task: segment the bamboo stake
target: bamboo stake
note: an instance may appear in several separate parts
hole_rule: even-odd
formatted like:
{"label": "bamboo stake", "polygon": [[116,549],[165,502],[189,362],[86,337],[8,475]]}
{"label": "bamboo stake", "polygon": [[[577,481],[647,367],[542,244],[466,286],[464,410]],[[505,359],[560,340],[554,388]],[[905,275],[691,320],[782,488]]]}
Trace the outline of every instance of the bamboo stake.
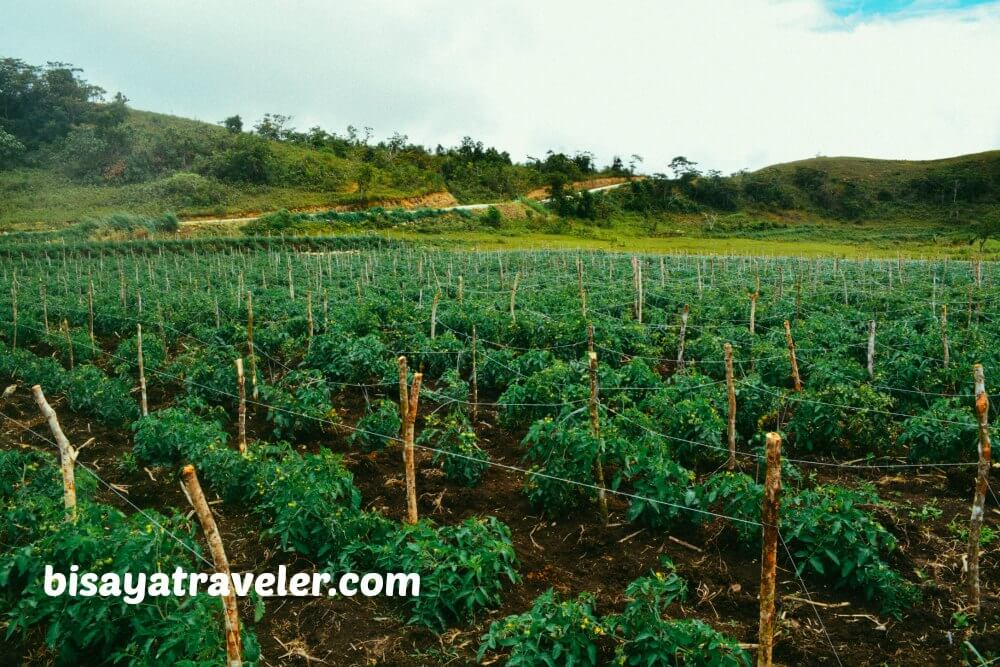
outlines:
{"label": "bamboo stake", "polygon": [[146,379],[144,369],[143,341],[142,336],[142,327],[141,323],[137,323],[137,357],[139,378],[140,396],[140,401],[141,413],[143,417],[148,416],[148,407]]}
{"label": "bamboo stake", "polygon": [[875,345],[876,323],[874,319],[869,321],[869,331],[867,351],[867,371],[870,379],[874,379],[874,361]]}
{"label": "bamboo stake", "polygon": [[246,432],[246,401],[245,378],[242,358],[234,359],[237,376],[238,400],[238,446],[241,454],[245,454],[247,449]]}
{"label": "bamboo stake", "polygon": [[985,379],[982,364],[974,365],[975,407],[978,419],[979,433],[978,460],[977,476],[970,520],[968,551],[968,577],[970,604],[975,614],[980,611],[979,550],[979,541],[984,512],[985,497],[987,489],[991,455],[991,446],[989,418],[989,397],[985,388]]}
{"label": "bamboo stake", "polygon": [[781,486],[781,468],[780,463],[781,441],[780,435],[770,431],[766,436],[766,474],[762,513],[763,535],[762,546],[761,585],[759,597],[760,607],[759,642],[757,666],[762,667],[770,667],[772,663],[775,610],[779,505]]}
{"label": "bamboo stake", "polygon": [[727,388],[728,404],[728,439],[729,457],[727,463],[727,470],[734,470],[736,466],[736,400],[734,383],[733,358],[732,345],[726,342],[724,346],[725,360],[725,371]]}
{"label": "bamboo stake", "polygon": [[589,349],[588,353],[590,382],[590,396],[588,404],[592,434],[597,442],[597,453],[594,464],[598,493],[599,510],[603,525],[608,526],[608,512],[603,465],[603,446],[600,433],[598,387],[598,377],[597,372],[598,360],[597,355],[593,348],[593,325],[588,323],[588,337]]}
{"label": "bamboo stake", "polygon": [[[194,466],[188,464],[182,470],[182,488],[187,498],[195,510],[210,550],[217,573],[224,574],[226,578],[232,581],[230,569],[218,528],[198,479]],[[227,667],[242,667],[242,641],[240,633],[240,625],[235,594],[230,585],[230,590],[223,597]]]}
{"label": "bamboo stake", "polygon": [[788,320],[784,320],[784,324],[791,368],[791,373],[795,392],[801,391],[802,387],[797,362],[795,347],[790,328],[790,324]]}
{"label": "bamboo stake", "polygon": [[47,421],[49,427],[58,447],[60,455],[61,470],[64,488],[64,505],[67,511],[67,520],[76,521],[76,489],[74,468],[78,453],[70,444],[61,427],[56,414],[46,399],[40,385],[33,385],[32,390],[36,403]]}

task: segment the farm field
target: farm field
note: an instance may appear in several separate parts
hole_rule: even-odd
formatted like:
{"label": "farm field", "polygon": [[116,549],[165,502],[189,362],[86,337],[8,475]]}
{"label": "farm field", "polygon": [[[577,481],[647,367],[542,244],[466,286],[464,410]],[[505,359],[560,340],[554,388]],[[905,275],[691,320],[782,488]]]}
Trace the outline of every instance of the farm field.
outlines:
{"label": "farm field", "polygon": [[[970,520],[980,435],[974,403],[973,365],[982,363],[987,389],[1000,377],[1000,295],[996,264],[974,260],[625,253],[594,249],[515,251],[434,249],[391,238],[343,236],[56,244],[22,242],[1,246],[0,381],[15,387],[0,400],[0,664],[39,664],[161,664],[218,665],[225,656],[222,604],[211,598],[161,598],[130,606],[114,598],[48,598],[36,585],[44,563],[95,571],[212,569],[208,548],[179,483],[181,467],[193,464],[208,496],[233,570],[420,572],[420,598],[284,598],[240,600],[245,665],[545,664],[546,657],[578,665],[750,665],[757,656],[765,432],[782,435],[775,662],[788,665],[989,664],[1000,657],[1000,504],[988,487],[979,542],[980,607],[973,609],[967,588]],[[31,392],[39,384],[78,453],[76,521],[66,522],[57,446]],[[399,358],[411,396],[421,373],[413,443],[418,522],[408,525]],[[245,367],[246,420],[242,428],[236,359]],[[728,398],[726,344],[732,348],[734,412]]]}

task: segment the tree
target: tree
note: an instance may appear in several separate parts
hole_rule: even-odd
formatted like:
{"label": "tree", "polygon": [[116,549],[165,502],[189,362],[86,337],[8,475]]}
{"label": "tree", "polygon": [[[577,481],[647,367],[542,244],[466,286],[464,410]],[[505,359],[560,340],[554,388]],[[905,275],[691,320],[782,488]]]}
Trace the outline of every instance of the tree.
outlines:
{"label": "tree", "polygon": [[243,132],[243,122],[241,116],[237,114],[229,117],[218,123],[222,125],[231,133],[236,134]]}
{"label": "tree", "polygon": [[286,138],[291,129],[285,127],[291,121],[292,117],[288,115],[265,113],[264,117],[253,127],[259,136],[269,139],[276,140],[282,140]]}
{"label": "tree", "polygon": [[25,150],[25,146],[13,135],[7,132],[0,126],[0,166],[11,163],[17,159]]}
{"label": "tree", "polygon": [[375,175],[375,169],[369,164],[365,163],[360,166],[357,175],[357,181],[359,197],[363,201],[367,201],[369,190],[374,181]]}
{"label": "tree", "polygon": [[676,179],[685,180],[690,180],[702,174],[697,168],[697,163],[689,160],[683,156],[677,156],[671,160],[669,167],[673,172]]}
{"label": "tree", "polygon": [[983,252],[984,247],[987,242],[992,239],[1000,239],[1000,212],[996,211],[985,214],[982,218],[971,225],[972,237],[969,241],[970,244],[977,243],[979,252]]}

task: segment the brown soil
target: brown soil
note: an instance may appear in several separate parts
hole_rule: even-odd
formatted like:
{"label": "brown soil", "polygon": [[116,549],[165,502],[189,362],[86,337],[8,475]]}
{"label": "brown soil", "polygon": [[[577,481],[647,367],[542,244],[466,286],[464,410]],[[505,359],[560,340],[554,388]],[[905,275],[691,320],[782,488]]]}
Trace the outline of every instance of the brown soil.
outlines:
{"label": "brown soil", "polygon": [[[597,188],[624,183],[627,179],[623,177],[607,177],[574,182],[567,188],[570,190],[580,190]],[[550,193],[550,188],[546,186],[529,191],[524,197],[532,199],[543,199],[548,197]]]}
{"label": "brown soil", "polygon": [[[689,601],[670,610],[675,617],[697,617],[746,644],[755,642],[758,614],[759,561],[728,537],[721,522],[669,535],[637,528],[624,522],[625,502],[612,496],[612,526],[603,529],[590,511],[563,522],[543,519],[526,501],[520,474],[493,467],[478,488],[466,489],[447,484],[426,453],[417,451],[419,510],[439,523],[453,523],[470,516],[495,515],[512,528],[523,582],[505,589],[503,606],[479,617],[473,625],[438,634],[405,624],[405,609],[387,599],[275,598],[268,601],[266,617],[254,627],[267,665],[473,665],[480,638],[492,620],[528,609],[536,596],[551,587],[568,596],[587,590],[597,594],[600,614],[621,609],[626,584],[656,567],[661,554],[670,556],[689,585]],[[918,569],[925,578],[923,603],[899,621],[883,617],[860,597],[808,580],[812,600],[827,606],[813,607],[785,560],[779,564],[779,632],[774,660],[782,665],[835,665],[832,642],[842,665],[960,665],[963,630],[953,630],[951,616],[964,603],[960,582],[964,547],[946,527],[953,519],[966,522],[971,484],[969,475],[929,469],[898,474],[820,475],[823,480],[851,484],[867,479],[875,483],[882,497],[897,504],[896,513],[879,508],[880,520],[898,536],[901,548],[892,563],[910,579]],[[173,471],[161,469],[128,473],[115,463],[131,446],[130,433],[105,429],[53,401],[69,438],[74,444],[95,438],[80,454],[80,462],[121,488],[138,508],[189,510]],[[312,450],[323,444],[344,454],[367,507],[401,519],[405,505],[399,452],[394,449],[367,455],[348,448],[344,433],[333,433],[321,440],[302,444]],[[259,521],[241,508],[213,505],[233,570],[273,571],[280,563],[294,571],[311,571],[317,567],[259,537]],[[4,420],[0,428],[0,447],[53,448],[24,427],[48,436],[26,389],[22,387],[0,410],[20,423]],[[1000,651],[1000,635],[986,636],[981,628],[995,628],[1000,612],[998,600],[1000,552],[995,544],[983,552],[983,608],[974,642],[983,654]],[[481,442],[493,461],[520,466],[519,436],[481,422],[477,427]],[[0,664],[44,664],[51,659],[40,649],[40,639],[22,646],[0,640]],[[359,418],[363,398],[353,395],[336,398],[347,424]],[[921,521],[909,515],[933,498],[944,512],[939,518]],[[134,509],[113,492],[103,488],[97,498],[131,513]],[[266,425],[258,417],[250,425],[250,436],[264,435]],[[998,528],[1000,513],[995,506],[988,507],[988,523]],[[242,618],[251,618],[252,611],[244,605]]]}

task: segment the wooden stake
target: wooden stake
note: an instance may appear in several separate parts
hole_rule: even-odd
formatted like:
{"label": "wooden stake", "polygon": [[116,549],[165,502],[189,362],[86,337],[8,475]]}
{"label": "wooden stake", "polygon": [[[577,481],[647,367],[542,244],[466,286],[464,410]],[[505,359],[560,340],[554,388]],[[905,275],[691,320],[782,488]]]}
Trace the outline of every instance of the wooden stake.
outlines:
{"label": "wooden stake", "polygon": [[784,325],[786,336],[786,340],[788,348],[794,389],[796,392],[801,391],[802,387],[797,362],[795,347],[790,328],[790,324],[788,320],[784,320]]}
{"label": "wooden stake", "polygon": [[139,378],[140,394],[140,401],[141,413],[143,417],[148,416],[148,408],[146,378],[144,371],[144,364],[142,330],[141,323],[137,323],[137,357]]}
{"label": "wooden stake", "polygon": [[256,403],[259,397],[257,384],[256,359],[254,344],[254,318],[252,292],[248,290],[247,295],[247,334],[248,352],[249,368],[251,376],[252,398]]}
{"label": "wooden stake", "polygon": [[88,326],[89,336],[92,343],[96,343],[94,328],[94,288],[93,279],[89,280],[88,297]]}
{"label": "wooden stake", "polygon": [[61,327],[64,333],[67,345],[68,358],[69,364],[69,369],[73,371],[74,363],[73,342],[71,336],[68,320],[64,318]]}
{"label": "wooden stake", "polygon": [[947,331],[947,315],[948,313],[947,304],[942,304],[941,311],[941,317],[940,321],[941,327],[941,335],[943,350],[943,364],[944,368],[948,368],[950,363],[949,346]]}
{"label": "wooden stake", "polygon": [[306,291],[306,298],[307,322],[307,349],[312,347],[311,346],[314,333],[314,321],[313,316],[311,291]]}
{"label": "wooden stake", "polygon": [[[187,498],[195,510],[211,553],[217,573],[222,573],[232,582],[230,569],[218,528],[199,482],[194,466],[186,465],[182,470],[182,487]],[[240,625],[235,593],[230,585],[230,590],[223,598],[224,617],[225,621],[226,663],[227,667],[242,667],[242,641],[240,633]]]}
{"label": "wooden stake", "polygon": [[432,340],[436,338],[436,330],[437,310],[441,294],[440,289],[438,289],[435,293],[432,303],[431,312],[431,320],[430,337]]}
{"label": "wooden stake", "polygon": [[875,344],[876,324],[876,320],[869,320],[869,331],[867,351],[867,371],[870,379],[874,379],[874,362]]}
{"label": "wooden stake", "polygon": [[473,428],[477,422],[478,412],[478,389],[477,366],[477,333],[476,326],[473,324],[472,333],[472,355],[471,380],[472,403],[471,410]]}
{"label": "wooden stake", "polygon": [[756,304],[759,297],[759,290],[749,294],[750,304],[749,331],[751,335],[755,335],[755,322]]}
{"label": "wooden stake", "polygon": [[689,308],[688,304],[685,304],[681,316],[681,324],[679,334],[678,347],[677,366],[678,370],[682,370],[684,367],[684,351],[687,325],[689,313]]}
{"label": "wooden stake", "polygon": [[975,614],[980,611],[979,557],[979,541],[984,512],[985,497],[988,486],[988,478],[991,456],[991,446],[989,418],[989,397],[986,391],[982,364],[975,364],[974,369],[975,405],[979,428],[978,463],[977,476],[970,520],[968,551],[968,577],[970,604]]}
{"label": "wooden stake", "polygon": [[238,446],[241,454],[245,454],[247,449],[246,432],[246,401],[245,380],[243,362],[243,358],[236,358],[235,363],[237,378],[238,400]]}
{"label": "wooden stake", "polygon": [[414,465],[414,439],[415,421],[417,414],[420,388],[422,380],[422,373],[416,372],[413,377],[412,387],[407,391],[406,387],[407,369],[407,362],[405,356],[400,356],[398,360],[400,383],[400,402],[402,411],[403,449],[407,502],[407,515],[404,523],[415,524],[418,520],[415,474]]}
{"label": "wooden stake", "polygon": [[759,641],[757,666],[762,667],[770,667],[772,663],[774,626],[776,615],[775,610],[779,503],[781,487],[781,468],[780,463],[781,439],[779,434],[771,432],[766,434],[766,474],[764,494],[762,505],[762,521],[763,527],[761,581],[759,598],[760,608]]}
{"label": "wooden stake", "polygon": [[728,401],[728,439],[729,457],[727,463],[727,470],[734,470],[736,466],[736,400],[734,383],[733,360],[732,345],[726,342],[724,346],[725,360],[725,367]]}
{"label": "wooden stake", "polygon": [[78,453],[70,444],[61,427],[56,414],[47,401],[40,386],[41,385],[33,385],[32,390],[36,403],[46,419],[51,432],[59,449],[62,475],[64,488],[64,505],[67,511],[67,520],[76,521],[76,496],[75,473],[74,468]]}
{"label": "wooden stake", "polygon": [[608,526],[608,512],[603,465],[603,446],[600,433],[598,393],[598,379],[597,370],[598,362],[597,355],[593,348],[593,324],[588,324],[588,339],[590,348],[588,352],[590,383],[590,396],[588,405],[590,417],[590,422],[592,434],[598,444],[598,449],[594,465],[598,491],[599,510],[603,525]]}
{"label": "wooden stake", "polygon": [[510,304],[509,306],[511,322],[512,324],[516,323],[515,312],[515,305],[516,297],[520,276],[520,272],[516,272],[510,297]]}

